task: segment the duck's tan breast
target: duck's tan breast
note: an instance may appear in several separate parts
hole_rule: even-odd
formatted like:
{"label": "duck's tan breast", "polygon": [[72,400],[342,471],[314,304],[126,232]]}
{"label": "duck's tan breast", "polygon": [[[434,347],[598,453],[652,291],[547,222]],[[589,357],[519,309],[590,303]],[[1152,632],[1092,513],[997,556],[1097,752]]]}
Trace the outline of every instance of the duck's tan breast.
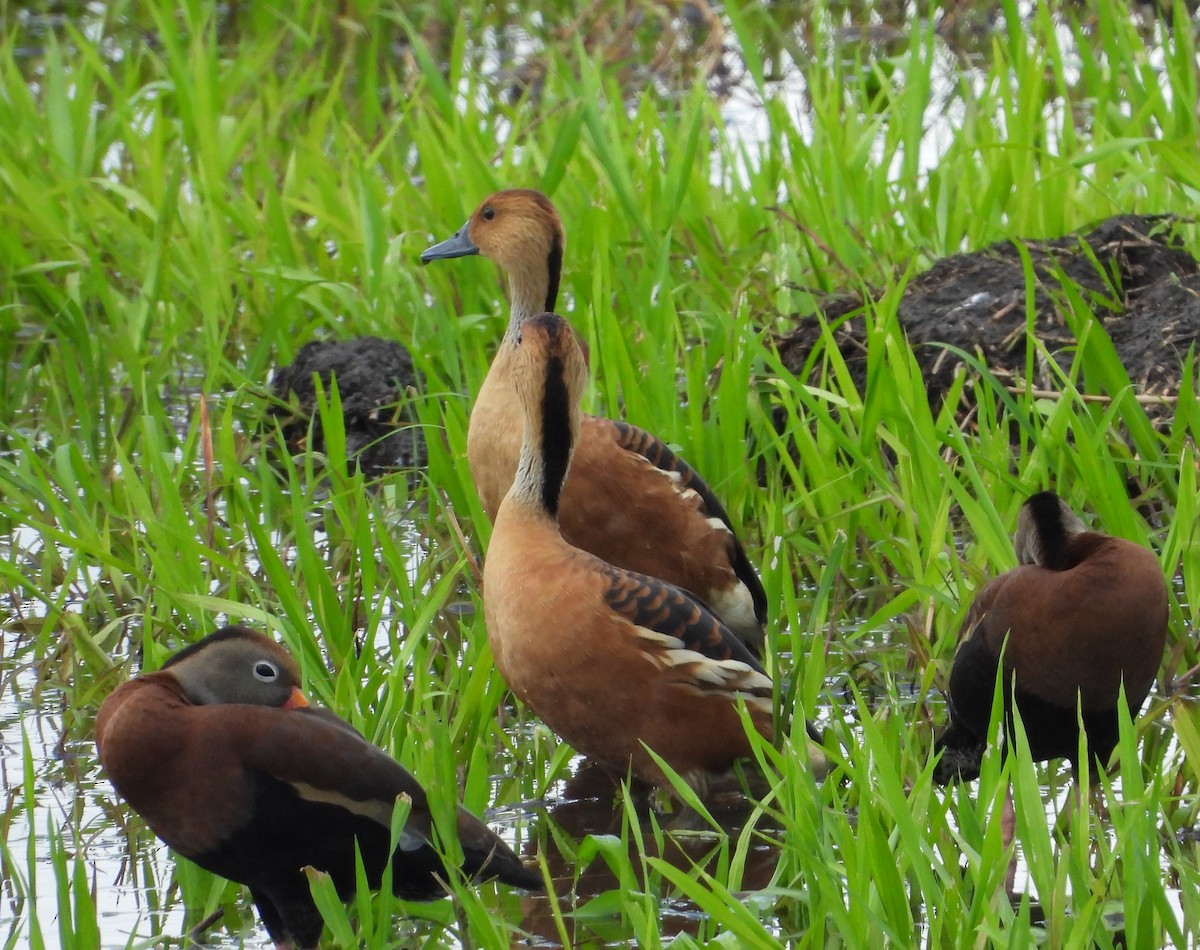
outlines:
{"label": "duck's tan breast", "polygon": [[494,522],[500,506],[514,479],[519,458],[523,431],[523,409],[511,380],[512,348],[502,344],[480,389],[470,415],[467,438],[467,455],[472,477],[487,516]]}
{"label": "duck's tan breast", "polygon": [[[706,775],[727,771],[736,759],[750,754],[749,741],[731,696],[698,688],[684,670],[665,660],[660,637],[637,626],[611,609],[604,595],[610,582],[593,557],[564,543],[549,520],[532,518],[514,506],[505,506],[497,521],[484,570],[484,598],[487,629],[496,665],[513,692],[560,737],[581,752],[620,774],[630,769],[647,782],[662,783],[665,777],[642,746],[645,742],[689,780],[699,784]],[[765,735],[770,735],[770,712],[756,716],[756,725]]]}

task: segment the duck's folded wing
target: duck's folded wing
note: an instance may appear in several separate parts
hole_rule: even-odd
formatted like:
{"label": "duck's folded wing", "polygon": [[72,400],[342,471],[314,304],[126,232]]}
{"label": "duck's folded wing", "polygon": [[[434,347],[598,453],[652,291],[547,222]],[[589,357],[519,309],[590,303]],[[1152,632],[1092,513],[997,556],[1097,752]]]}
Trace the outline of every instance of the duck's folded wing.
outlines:
{"label": "duck's folded wing", "polygon": [[[350,725],[326,709],[278,709],[260,708],[262,726],[244,748],[243,761],[247,769],[262,772],[292,787],[302,799],[331,804],[389,827],[397,798],[405,795],[412,803],[404,835],[425,842],[430,838],[430,816],[426,793],[417,780],[394,759],[362,738]],[[417,846],[417,840],[401,842],[404,848]]]}
{"label": "duck's folded wing", "polygon": [[721,522],[729,532],[730,562],[736,576],[750,592],[756,615],[760,623],[765,623],[767,601],[764,588],[739,539],[723,505],[700,475],[662,441],[652,434],[636,426],[616,420],[605,420],[613,427],[616,442],[620,447],[645,459],[658,469],[678,479],[679,489],[689,489],[695,492],[701,503],[701,509],[705,516]]}
{"label": "duck's folded wing", "polygon": [[[270,726],[248,750],[245,764],[290,785],[302,799],[328,803],[372,820],[389,829],[397,797],[406,796],[410,803],[410,812],[399,844],[402,851],[414,851],[432,841],[432,820],[426,793],[414,776],[391,757],[362,738],[349,724],[328,710],[312,707],[290,710],[261,710],[274,715]],[[469,875],[493,876],[513,885],[529,888],[540,886],[540,876],[524,868],[515,853],[484,823],[460,806],[457,810],[456,830],[466,861],[465,870]]]}
{"label": "duck's folded wing", "polygon": [[719,500],[697,472],[656,436],[636,426],[617,420],[604,420],[615,429],[615,440],[620,447],[642,457],[661,470],[677,476],[681,488],[694,490],[702,502],[705,514],[721,521],[733,533],[732,523]]}
{"label": "duck's folded wing", "polygon": [[603,573],[606,583],[604,595],[609,607],[632,624],[640,640],[639,645],[665,667],[672,667],[680,678],[703,690],[736,692],[748,696],[770,698],[772,684],[762,667],[741,641],[695,595],[657,579],[605,565]]}

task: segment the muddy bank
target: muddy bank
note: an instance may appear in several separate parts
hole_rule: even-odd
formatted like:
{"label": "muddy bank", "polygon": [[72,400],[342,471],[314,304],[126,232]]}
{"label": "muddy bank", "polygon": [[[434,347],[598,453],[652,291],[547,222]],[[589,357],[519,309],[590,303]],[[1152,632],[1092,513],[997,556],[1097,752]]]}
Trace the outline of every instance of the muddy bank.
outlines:
{"label": "muddy bank", "polygon": [[[1103,323],[1138,393],[1172,396],[1179,391],[1182,361],[1200,338],[1200,262],[1184,249],[1172,230],[1178,222],[1170,216],[1127,216],[1112,217],[1084,233],[1054,240],[1019,242],[1027,249],[1035,275],[1035,333],[1058,364],[1069,370],[1077,342],[1064,314],[1070,313],[1067,288],[1074,288]],[[908,283],[897,316],[915,350],[932,404],[939,407],[962,359],[937,343],[949,344],[979,357],[1004,385],[1026,382],[1040,389],[1059,388],[1053,368],[1035,360],[1034,379],[1025,381],[1027,347],[1026,276],[1017,241],[1002,241],[980,251],[947,257]],[[861,392],[866,376],[866,327],[861,296],[827,297],[821,310]],[[799,377],[811,376],[810,357],[822,338],[817,316],[802,317],[794,330],[775,341],[785,365]],[[1085,378],[1083,385],[1090,391],[1097,391]]]}
{"label": "muddy bank", "polygon": [[396,469],[421,468],[425,462],[424,442],[410,399],[421,389],[422,381],[407,350],[397,342],[372,337],[364,337],[343,341],[312,341],[301,348],[292,364],[277,370],[270,383],[277,402],[268,407],[268,417],[278,423],[289,452],[297,455],[309,449],[323,453],[326,449],[319,412],[316,379],[320,379],[320,392],[327,400],[336,377],[343,416],[346,451],[371,478]]}

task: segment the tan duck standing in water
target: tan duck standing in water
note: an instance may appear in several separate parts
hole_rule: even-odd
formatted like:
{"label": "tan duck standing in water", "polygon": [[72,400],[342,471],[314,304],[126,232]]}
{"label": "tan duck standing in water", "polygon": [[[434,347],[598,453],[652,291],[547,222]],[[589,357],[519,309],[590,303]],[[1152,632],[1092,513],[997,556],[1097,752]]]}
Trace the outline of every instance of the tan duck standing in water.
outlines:
{"label": "tan duck standing in water", "polygon": [[[744,702],[754,729],[770,738],[772,683],[754,656],[698,598],[671,583],[612,565],[566,541],[556,520],[565,500],[564,485],[583,423],[580,404],[587,377],[585,358],[570,326],[561,317],[547,312],[518,322],[505,356],[524,428],[516,477],[497,514],[484,568],[484,603],[489,640],[497,666],[514,692],[564,740],[610,770],[662,786],[666,776],[645,748],[652,749],[689,783],[701,791],[752,750],[737,703]],[[810,743],[815,768],[824,768],[822,754]]]}
{"label": "tan duck standing in water", "polygon": [[[702,598],[756,655],[761,655],[766,617],[766,594],[719,500],[694,470],[653,435],[625,423],[584,414],[570,475],[562,493],[558,522],[566,540],[616,566],[663,579]],[[423,252],[422,262],[480,254],[495,261],[510,277],[511,314],[506,333],[472,409],[468,433],[468,456],[472,475],[487,515],[494,520],[514,478],[521,449],[521,409],[512,379],[518,329],[523,319],[556,308],[565,239],[558,213],[543,194],[530,190],[500,191],[483,202],[455,235]]]}
{"label": "tan duck standing in water", "polygon": [[[209,871],[248,886],[263,923],[278,948],[315,948],[324,927],[302,868],[309,866],[328,873],[344,900],[357,889],[356,849],[360,852],[369,887],[378,888],[389,858],[391,818],[398,797],[406,797],[412,806],[397,849],[390,857],[394,893],[415,901],[445,896],[446,867],[432,845],[432,820],[425,792],[413,776],[332,712],[310,707],[299,687],[299,672],[292,655],[267,637],[242,627],[226,627],[174,655],[159,671],[140,676],[118,687],[102,704],[96,723],[96,741],[102,766],[117,791],[167,845]],[[540,887],[540,876],[523,866],[515,853],[481,821],[459,808],[456,831],[465,857],[464,872],[528,888]]]}
{"label": "tan duck standing in water", "polygon": [[1033,494],[1021,508],[1014,541],[1019,566],[990,581],[977,595],[961,628],[949,684],[950,725],[935,745],[943,753],[934,776],[940,781],[977,778],[989,726],[997,669],[1003,654],[1006,745],[1012,742],[1012,688],[1034,761],[1066,757],[1078,773],[1079,704],[1095,782],[1118,742],[1119,689],[1123,683],[1129,713],[1135,716],[1147,696],[1162,662],[1168,627],[1168,592],[1161,566],[1152,551],[1133,542],[1087,530],[1077,515],[1052,491]]}

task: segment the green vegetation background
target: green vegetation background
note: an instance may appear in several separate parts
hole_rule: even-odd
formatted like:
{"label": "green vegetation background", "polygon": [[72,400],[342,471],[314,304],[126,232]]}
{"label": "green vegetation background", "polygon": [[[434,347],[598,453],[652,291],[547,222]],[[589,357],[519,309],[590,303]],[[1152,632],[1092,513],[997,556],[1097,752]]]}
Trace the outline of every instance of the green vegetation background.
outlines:
{"label": "green vegetation background", "polygon": [[[760,751],[778,789],[742,830],[700,838],[712,856],[702,872],[665,858],[662,822],[623,803],[613,834],[578,843],[543,815],[516,825],[542,856],[566,854],[547,900],[457,886],[453,902],[403,908],[384,898],[328,907],[333,943],[503,945],[528,933],[656,946],[673,938],[668,909],[698,908],[677,945],[719,939],[736,946],[1112,945],[1120,927],[1129,946],[1193,943],[1200,928],[1200,880],[1194,844],[1200,730],[1187,687],[1200,599],[1194,362],[1188,353],[1175,412],[1154,424],[1092,314],[1101,303],[1060,288],[1061,309],[1082,340],[1056,400],[1006,392],[984,371],[959,382],[976,412],[932,411],[894,311],[907,280],[940,256],[1010,237],[1054,237],[1118,212],[1195,213],[1200,189],[1196,23],[1181,6],[1155,19],[1115,6],[936,8],[920,16],[873,8],[605,0],[589,6],[465,3],[118,3],[0,8],[0,601],[4,615],[0,697],[6,709],[51,711],[67,758],[39,755],[31,724],[21,760],[5,758],[4,945],[87,947],[153,941],[158,911],[187,903],[189,924],[224,905],[229,926],[257,936],[238,890],[160,855],[100,777],[88,740],[95,707],[118,680],[230,617],[270,630],[300,655],[311,690],[425,780],[446,813],[459,796],[475,811],[539,799],[566,773],[570,754],[522,710],[507,711],[479,612],[477,564],[488,532],[463,459],[466,414],[507,315],[500,275],[478,258],[419,269],[419,250],[458,227],[477,201],[501,186],[536,186],[552,195],[569,230],[561,307],[591,342],[592,407],[659,432],[706,476],[742,527],[769,594],[784,749]],[[1062,775],[993,757],[977,788],[935,791],[927,762],[957,624],[979,582],[1014,563],[1009,537],[1022,498],[1053,486],[1101,529],[1152,544],[1173,581],[1172,637],[1161,689],[1124,738],[1109,816],[1079,810],[1053,835],[1040,807]],[[385,478],[372,492],[338,459],[301,458],[275,475],[260,445],[266,379],[308,339],[372,333],[410,345],[429,382],[419,407],[431,454],[425,473]],[[763,341],[812,314],[820,292],[884,288],[869,316],[869,383],[859,392],[832,344],[817,351],[810,380],[790,376]],[[815,713],[844,750],[832,779],[818,788],[790,749],[790,718]],[[998,809],[1011,772],[1029,892],[1014,905],[1003,896]],[[127,849],[126,878],[145,890],[138,938],[128,917],[110,920],[112,881]],[[780,846],[770,885],[745,900],[747,864],[768,840]],[[597,896],[574,878],[606,865],[614,885]]]}

